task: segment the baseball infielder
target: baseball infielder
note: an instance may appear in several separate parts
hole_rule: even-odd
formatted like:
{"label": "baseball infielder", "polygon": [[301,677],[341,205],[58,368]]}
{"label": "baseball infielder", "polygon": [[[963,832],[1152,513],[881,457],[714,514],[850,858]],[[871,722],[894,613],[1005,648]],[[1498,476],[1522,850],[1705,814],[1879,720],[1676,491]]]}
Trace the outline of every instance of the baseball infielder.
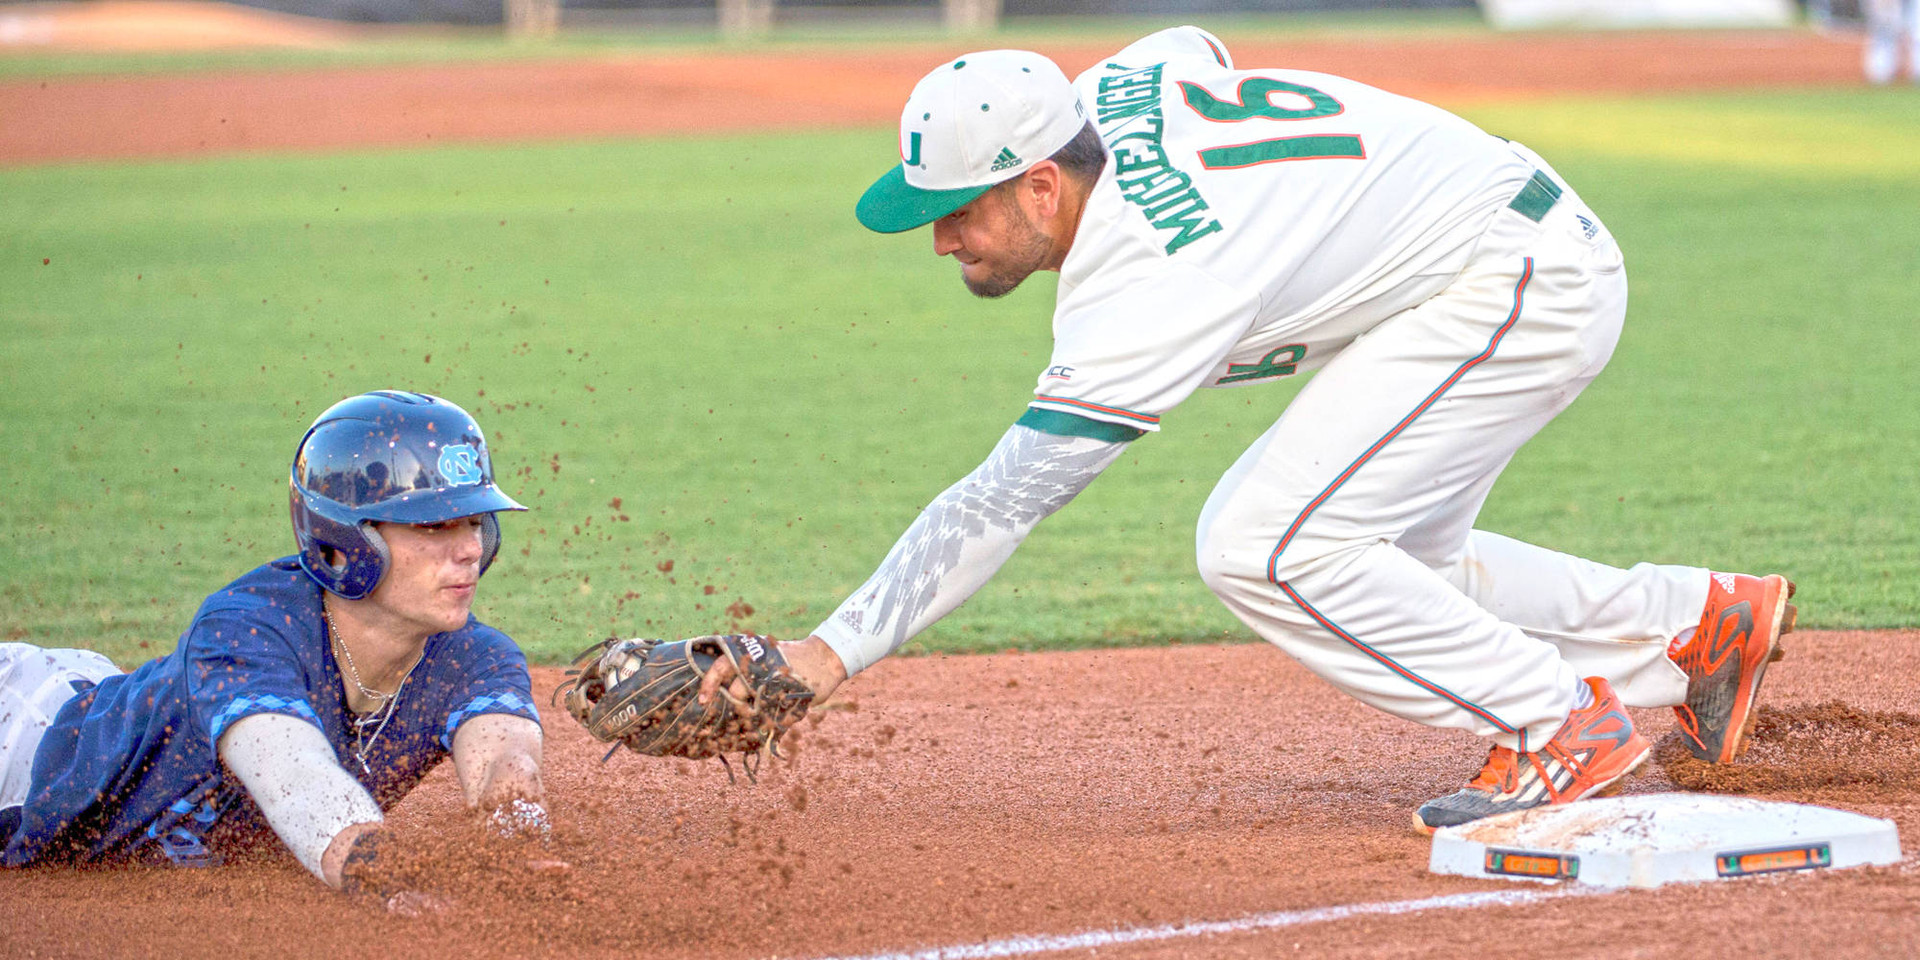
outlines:
{"label": "baseball infielder", "polygon": [[1252,388],[1319,370],[1279,419],[1220,480],[1198,519],[1197,560],[1204,581],[1242,621],[1339,689],[1386,712],[1428,725],[1468,729],[1494,742],[1483,770],[1465,788],[1423,804],[1414,816],[1421,831],[1510,810],[1580,799],[1619,781],[1651,753],[1622,706],[1674,706],[1694,752],[1717,762],[1741,753],[1762,674],[1792,616],[1786,580],[1645,563],[1624,571],[1472,528],[1484,498],[1509,458],[1601,372],[1619,336],[1628,294],[1620,252],[1604,225],[1542,158],[1434,107],[1331,75],[1280,69],[1241,70],[1207,31],[1183,26],[1143,38],[1069,82],[1049,59],[1019,50],[973,53],[936,68],[915,87],[901,118],[901,164],[869,188],[856,209],[866,227],[888,233],[932,223],[935,254],[953,256],[975,294],[1001,296],[1038,269],[1060,271],[1053,350],[1027,410],[980,466],[929,505],[870,578],[803,642],[782,645],[787,661],[821,698],[959,605],[991,576],[1035,525],[1071,499],[1196,388]]}
{"label": "baseball infielder", "polygon": [[426,395],[383,391],[345,399],[319,416],[298,447],[291,473],[290,504],[299,553],[260,566],[207,597],[173,652],[124,675],[99,653],[0,643],[0,864],[151,860],[193,867],[218,864],[226,845],[274,831],[303,866],[334,887],[395,897],[409,892],[384,888],[377,866],[383,814],[450,753],[469,803],[489,811],[502,832],[545,830],[540,778],[541,736],[523,656],[507,636],[470,616],[475,586],[499,550],[497,511],[525,509],[496,487],[484,439],[473,419],[453,403]]}

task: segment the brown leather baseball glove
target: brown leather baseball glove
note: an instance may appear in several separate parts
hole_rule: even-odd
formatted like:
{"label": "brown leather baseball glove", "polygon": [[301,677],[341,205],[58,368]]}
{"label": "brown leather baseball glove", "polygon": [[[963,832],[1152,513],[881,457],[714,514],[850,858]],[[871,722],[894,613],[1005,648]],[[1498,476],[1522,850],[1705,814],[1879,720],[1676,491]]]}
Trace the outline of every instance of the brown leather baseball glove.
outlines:
{"label": "brown leather baseball glove", "polygon": [[[705,759],[732,753],[744,754],[750,776],[762,757],[776,754],[779,737],[806,714],[814,693],[793,676],[774,641],[756,634],[704,636],[672,642],[648,639],[604,640],[576,656],[570,680],[562,685],[567,711],[601,742],[617,742],[646,755]],[[730,664],[746,695],[736,694],[733,683],[723,684],[710,704],[701,705],[696,695],[706,674],[723,661]]]}

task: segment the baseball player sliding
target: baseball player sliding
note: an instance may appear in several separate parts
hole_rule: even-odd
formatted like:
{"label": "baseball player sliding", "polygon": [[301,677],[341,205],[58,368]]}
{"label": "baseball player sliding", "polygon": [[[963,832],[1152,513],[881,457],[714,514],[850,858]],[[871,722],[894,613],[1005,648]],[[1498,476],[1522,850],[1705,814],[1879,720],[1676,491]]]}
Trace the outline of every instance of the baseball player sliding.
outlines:
{"label": "baseball player sliding", "polygon": [[[1337,688],[1382,710],[1424,724],[1470,730],[1493,742],[1480,774],[1413,813],[1422,832],[1498,813],[1585,798],[1623,779],[1652,752],[1624,707],[1673,706],[1695,754],[1722,763],[1743,752],[1762,676],[1793,616],[1786,579],[1644,563],[1624,571],[1472,528],[1483,501],[1509,458],[1601,372],[1621,330],[1628,295],[1621,254],[1601,221],[1542,158],[1434,107],[1334,76],[1283,69],[1240,70],[1215,36],[1187,26],[1154,34],[1105,59],[1071,83],[1042,55],[1006,50],[970,54],[933,69],[910,94],[899,129],[901,162],[861,197],[856,215],[871,230],[896,233],[932,223],[935,254],[956,258],[967,287],[984,298],[1005,295],[1038,269],[1060,272],[1052,354],[1027,409],[979,467],[929,504],[867,581],[806,639],[766,651],[724,637],[600,656],[569,705],[598,734],[649,752],[686,733],[686,714],[645,696],[655,677],[702,673],[699,695],[721,731],[762,700],[789,718],[809,704],[772,681],[791,672],[817,701],[954,609],[989,579],[1039,521],[1067,504],[1197,387],[1252,388],[1319,370],[1282,415],[1219,481],[1198,519],[1197,560],[1204,581],[1241,620]],[[636,738],[621,724],[649,715],[670,718]],[[763,744],[765,723],[744,744]]]}
{"label": "baseball player sliding", "polygon": [[324,412],[304,436],[292,465],[290,503],[299,553],[260,566],[207,597],[173,652],[124,675],[98,653],[0,643],[0,863],[148,860],[203,867],[221,862],[223,845],[274,832],[305,868],[335,888],[375,893],[398,909],[418,894],[390,888],[379,865],[383,814],[450,753],[467,798],[503,833],[545,833],[540,774],[542,738],[523,657],[511,639],[469,614],[478,580],[499,552],[497,511],[525,509],[496,487],[483,436],[474,420],[453,403],[421,394],[382,391],[348,398]]}

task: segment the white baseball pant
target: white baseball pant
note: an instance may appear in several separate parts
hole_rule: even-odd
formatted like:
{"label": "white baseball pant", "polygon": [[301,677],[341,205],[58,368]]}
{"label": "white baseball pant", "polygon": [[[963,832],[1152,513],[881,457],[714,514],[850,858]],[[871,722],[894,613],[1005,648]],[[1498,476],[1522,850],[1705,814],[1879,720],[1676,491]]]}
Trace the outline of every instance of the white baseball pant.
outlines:
{"label": "white baseball pant", "polygon": [[121,672],[109,659],[93,651],[77,649],[46,649],[23,643],[0,643],[0,809],[22,804],[27,797],[35,753],[59,709],[77,693],[73,681],[97,682]]}
{"label": "white baseball pant", "polygon": [[[1629,706],[1664,706],[1684,701],[1686,677],[1665,655],[1669,640],[1698,623],[1710,579],[1704,568],[1642,564],[1624,571],[1472,528],[1496,477],[1521,446],[1573,400],[1609,360],[1624,322],[1628,288],[1618,248],[1595,216],[1567,189],[1538,222],[1510,208],[1497,215],[1465,270],[1440,294],[1379,324],[1333,359],[1217,484],[1198,521],[1197,557],[1203,579],[1241,620],[1337,688],[1386,712],[1431,726],[1466,729],[1523,752],[1543,747],[1574,708],[1580,677],[1604,676]],[[1595,451],[1596,463],[1631,452]]]}

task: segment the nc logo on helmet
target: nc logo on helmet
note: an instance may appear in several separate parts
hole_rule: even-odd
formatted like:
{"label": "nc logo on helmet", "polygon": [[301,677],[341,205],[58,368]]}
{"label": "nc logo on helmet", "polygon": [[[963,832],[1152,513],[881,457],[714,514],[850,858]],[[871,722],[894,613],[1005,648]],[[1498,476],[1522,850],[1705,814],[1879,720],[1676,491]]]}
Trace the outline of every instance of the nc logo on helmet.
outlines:
{"label": "nc logo on helmet", "polygon": [[443,447],[437,465],[439,473],[452,485],[461,486],[479,483],[483,478],[480,462],[480,454],[472,444],[457,444]]}

